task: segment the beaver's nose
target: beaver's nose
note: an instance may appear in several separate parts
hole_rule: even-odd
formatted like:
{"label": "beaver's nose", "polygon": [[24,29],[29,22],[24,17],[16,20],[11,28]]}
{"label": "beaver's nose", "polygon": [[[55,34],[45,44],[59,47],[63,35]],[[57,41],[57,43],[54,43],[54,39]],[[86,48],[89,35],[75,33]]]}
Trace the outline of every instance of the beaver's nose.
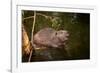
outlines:
{"label": "beaver's nose", "polygon": [[66,32],[66,37],[70,36],[69,35],[69,32]]}
{"label": "beaver's nose", "polygon": [[65,38],[66,36],[65,41],[69,40],[68,39],[69,35],[69,33],[66,33]]}

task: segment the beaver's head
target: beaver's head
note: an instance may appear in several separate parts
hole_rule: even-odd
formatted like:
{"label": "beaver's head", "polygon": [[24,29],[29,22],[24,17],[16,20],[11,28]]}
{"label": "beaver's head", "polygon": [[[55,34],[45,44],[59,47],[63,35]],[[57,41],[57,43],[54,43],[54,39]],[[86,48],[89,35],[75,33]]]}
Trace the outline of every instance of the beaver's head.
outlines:
{"label": "beaver's head", "polygon": [[56,37],[62,42],[64,42],[68,40],[69,33],[67,32],[69,31],[64,30],[60,30],[56,32]]}

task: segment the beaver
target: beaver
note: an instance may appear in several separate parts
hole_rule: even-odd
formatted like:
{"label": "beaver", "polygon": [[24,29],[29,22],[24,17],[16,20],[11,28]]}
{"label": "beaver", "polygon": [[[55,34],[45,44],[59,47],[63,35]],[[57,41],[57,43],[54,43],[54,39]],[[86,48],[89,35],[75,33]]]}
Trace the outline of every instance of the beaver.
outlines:
{"label": "beaver", "polygon": [[36,48],[37,47],[42,47],[40,46],[49,47],[58,48],[65,45],[65,44],[68,39],[69,34],[68,31],[64,30],[60,30],[56,31],[55,29],[51,28],[44,28],[42,29],[35,34],[33,38],[34,41],[33,42]]}

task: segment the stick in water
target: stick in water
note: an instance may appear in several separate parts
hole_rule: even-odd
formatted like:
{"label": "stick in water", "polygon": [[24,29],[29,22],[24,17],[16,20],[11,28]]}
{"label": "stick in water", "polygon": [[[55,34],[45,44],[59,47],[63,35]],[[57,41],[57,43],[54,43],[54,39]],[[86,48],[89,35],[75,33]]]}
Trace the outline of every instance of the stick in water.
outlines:
{"label": "stick in water", "polygon": [[[34,11],[34,16],[32,29],[31,38],[31,42],[33,46],[33,37],[35,24],[36,18],[36,11]],[[33,50],[31,50],[28,62],[32,61],[31,60]]]}

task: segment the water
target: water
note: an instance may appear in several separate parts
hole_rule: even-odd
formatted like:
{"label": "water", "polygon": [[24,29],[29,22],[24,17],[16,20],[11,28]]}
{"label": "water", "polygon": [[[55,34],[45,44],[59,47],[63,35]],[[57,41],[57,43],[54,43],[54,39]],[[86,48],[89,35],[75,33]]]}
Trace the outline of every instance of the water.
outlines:
{"label": "water", "polygon": [[[41,61],[51,61],[68,60],[75,60],[86,59],[90,59],[90,14],[88,13],[72,13],[64,12],[66,13],[62,12],[47,12],[37,11],[36,14],[37,14],[36,16],[36,20],[34,34],[36,34],[39,30],[44,28],[45,27],[55,28],[53,29],[57,30],[66,30],[68,31],[70,35],[65,47],[59,49],[57,48],[51,48],[47,47],[47,49],[41,50],[35,50],[35,53],[34,51],[31,59],[32,62]],[[34,11],[23,11],[24,13],[22,17],[23,21],[21,22],[23,23],[28,34],[28,36],[31,42],[31,35],[33,22],[33,18],[25,19],[23,18],[25,18],[29,17],[34,16]],[[24,56],[25,57],[22,57],[24,63],[26,61],[27,62],[28,57]]]}

